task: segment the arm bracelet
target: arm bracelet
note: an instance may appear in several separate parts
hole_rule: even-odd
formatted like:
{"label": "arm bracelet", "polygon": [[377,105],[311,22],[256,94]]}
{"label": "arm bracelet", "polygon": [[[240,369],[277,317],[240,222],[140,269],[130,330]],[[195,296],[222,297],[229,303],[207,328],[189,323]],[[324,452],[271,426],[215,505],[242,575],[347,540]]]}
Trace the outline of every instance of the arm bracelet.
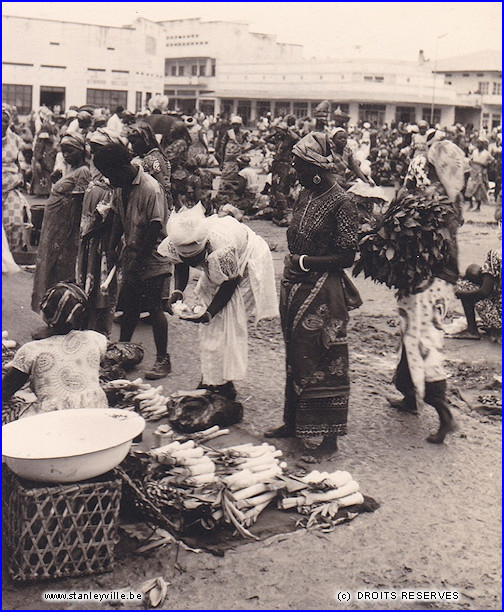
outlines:
{"label": "arm bracelet", "polygon": [[184,300],[183,299],[184,297],[184,293],[180,290],[175,289],[172,293],[172,295],[176,294],[180,295],[180,299]]}
{"label": "arm bracelet", "polygon": [[307,256],[308,255],[302,255],[300,256],[298,262],[299,268],[304,272],[309,272],[310,270],[310,268],[305,267],[304,262]]}

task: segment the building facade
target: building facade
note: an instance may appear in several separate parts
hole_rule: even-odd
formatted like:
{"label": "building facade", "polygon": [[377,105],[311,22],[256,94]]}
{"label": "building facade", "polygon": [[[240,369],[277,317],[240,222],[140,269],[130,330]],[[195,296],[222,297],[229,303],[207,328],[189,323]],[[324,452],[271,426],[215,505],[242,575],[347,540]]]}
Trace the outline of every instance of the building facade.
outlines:
{"label": "building facade", "polygon": [[[155,22],[140,18],[131,25],[119,28],[37,19],[3,16],[3,100],[17,106],[21,115],[41,105],[65,107],[89,103],[113,109],[119,105],[134,111],[142,110],[153,94],[167,94],[170,108],[187,113],[199,109],[208,114],[231,112],[241,115],[247,123],[270,111],[274,115],[292,113],[299,117],[312,115],[316,106],[326,98],[349,114],[352,124],[360,119],[378,125],[395,121],[417,122],[421,119],[447,126],[457,121],[490,127],[501,120],[500,86],[501,74],[495,63],[474,71],[474,78],[463,81],[471,70],[446,72],[440,62],[437,71],[420,55],[418,61],[399,61],[363,59],[304,60],[301,45],[279,43],[275,36],[251,32],[246,23],[190,19]],[[476,81],[482,84],[475,94]]]}
{"label": "building facade", "polygon": [[456,121],[465,124],[471,123],[487,131],[502,125],[502,56],[495,51],[489,50],[483,52],[442,60],[436,67],[436,72],[443,75],[445,84],[453,88],[457,94]]}

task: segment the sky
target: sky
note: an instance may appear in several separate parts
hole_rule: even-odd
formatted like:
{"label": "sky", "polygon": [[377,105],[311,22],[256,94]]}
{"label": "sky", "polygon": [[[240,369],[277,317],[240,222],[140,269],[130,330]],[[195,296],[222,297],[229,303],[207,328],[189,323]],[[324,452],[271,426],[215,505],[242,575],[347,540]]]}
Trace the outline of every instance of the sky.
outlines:
{"label": "sky", "polygon": [[427,59],[450,57],[490,49],[501,50],[502,30],[502,4],[498,2],[2,2],[2,12],[7,15],[28,16],[113,26],[127,25],[139,16],[156,21],[194,17],[219,20],[248,22],[252,31],[276,34],[279,42],[303,44],[305,57],[368,57],[413,60],[417,58],[419,49],[423,49]]}

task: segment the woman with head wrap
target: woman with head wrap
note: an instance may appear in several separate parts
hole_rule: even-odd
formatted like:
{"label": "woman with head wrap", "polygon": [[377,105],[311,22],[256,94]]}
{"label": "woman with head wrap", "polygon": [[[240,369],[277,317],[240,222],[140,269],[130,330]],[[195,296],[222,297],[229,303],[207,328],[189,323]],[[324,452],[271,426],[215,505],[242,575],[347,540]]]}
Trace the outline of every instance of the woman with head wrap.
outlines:
{"label": "woman with head wrap", "polygon": [[76,279],[76,263],[79,241],[79,234],[83,197],[91,178],[90,170],[86,162],[86,140],[81,134],[65,134],[61,141],[61,152],[70,171],[53,185],[52,192],[45,209],[37,255],[31,306],[35,312],[39,312],[42,297],[48,288],[61,281]]}
{"label": "woman with head wrap", "polygon": [[99,371],[100,361],[106,352],[107,342],[105,336],[94,331],[81,331],[86,312],[86,294],[74,283],[61,282],[51,287],[44,295],[40,306],[47,330],[45,339],[29,342],[21,346],[8,366],[2,382],[2,399],[5,404],[27,381],[38,400],[37,412],[47,412],[56,410],[88,408],[108,408],[106,395],[99,385]]}
{"label": "woman with head wrap", "polygon": [[194,117],[186,117],[185,122],[191,139],[191,143],[188,150],[188,160],[197,161],[198,165],[206,165],[209,153],[208,148],[207,129],[202,126]]}
{"label": "woman with head wrap", "polygon": [[[402,411],[416,413],[419,398],[435,408],[439,417],[439,430],[428,436],[426,441],[438,444],[443,442],[446,435],[456,428],[446,396],[447,387],[442,352],[444,332],[442,325],[450,302],[453,298],[453,287],[459,276],[458,264],[457,231],[462,222],[460,199],[464,183],[465,155],[452,141],[443,140],[443,132],[432,130],[427,133],[427,156],[417,156],[411,161],[405,185],[384,215],[382,224],[361,242],[361,258],[355,269],[364,269],[366,275],[397,289],[397,302],[402,334],[400,359],[394,378],[395,387],[405,396],[400,400],[389,400],[392,406]],[[368,262],[361,266],[361,260]]]}
{"label": "woman with head wrap", "polygon": [[494,158],[487,149],[488,141],[485,137],[480,136],[477,140],[476,147],[472,152],[469,158],[470,168],[470,174],[464,196],[470,200],[469,210],[473,209],[473,203],[476,203],[475,211],[480,211],[482,203],[488,205],[488,190],[489,186],[488,179],[488,170],[494,160]]}
{"label": "woman with head wrap", "polygon": [[[110,335],[117,299],[117,280],[115,276],[110,283],[106,291],[101,291],[100,286],[105,280],[109,274],[108,247],[111,231],[111,205],[113,194],[113,189],[108,180],[95,166],[92,161],[90,170],[91,174],[91,179],[84,193],[80,226],[80,237],[77,260],[77,283],[84,288],[88,297],[87,318],[87,327],[108,336]],[[88,142],[93,155],[104,146],[114,143],[127,146],[128,140],[108,128],[99,128],[91,134]]]}
{"label": "woman with head wrap", "polygon": [[271,168],[272,177],[270,201],[274,211],[272,220],[277,225],[283,227],[288,225],[287,215],[287,211],[291,204],[290,191],[296,180],[296,175],[292,165],[292,147],[299,141],[300,137],[296,130],[292,122],[292,116],[288,116],[286,122],[282,122],[274,126],[273,133],[269,136],[265,138],[266,142],[275,144],[275,153]]}
{"label": "woman with head wrap", "polygon": [[42,125],[41,130],[37,133],[33,151],[32,165],[33,169],[31,191],[36,196],[42,196],[49,197],[51,191],[52,183],[50,178],[54,168],[57,152],[55,127],[50,122]]}
{"label": "woman with head wrap", "polygon": [[337,180],[341,187],[347,189],[352,181],[356,177],[372,186],[375,186],[373,179],[366,177],[361,170],[359,163],[355,159],[351,150],[347,145],[348,138],[348,134],[345,129],[338,127],[333,131],[331,139],[331,150],[334,166],[334,171]]}
{"label": "woman with head wrap", "polygon": [[3,103],[2,108],[2,221],[9,247],[11,251],[20,251],[27,243],[26,231],[30,226],[31,217],[28,203],[19,188],[24,184],[20,166],[21,160],[21,152],[25,146],[22,139],[10,129],[12,118],[12,108]]}
{"label": "woman with head wrap", "polygon": [[134,153],[138,156],[138,160],[145,171],[156,179],[164,189],[168,206],[171,209],[173,205],[171,186],[171,165],[166,155],[162,150],[156,139],[155,135],[150,125],[145,122],[140,122],[128,127],[127,136]]}
{"label": "woman with head wrap", "polygon": [[188,150],[191,140],[184,122],[180,122],[174,124],[173,128],[170,134],[170,142],[165,149],[165,154],[171,165],[171,186],[173,206],[178,210],[182,205],[181,200],[186,191],[186,180],[189,175],[186,167]]}
{"label": "woman with head wrap", "polygon": [[204,313],[184,318],[193,322],[205,324],[200,328],[200,353],[202,376],[201,387],[208,388],[233,400],[237,394],[232,381],[244,379],[246,374],[248,344],[247,323],[250,311],[254,313],[256,321],[278,315],[278,304],[276,292],[272,257],[267,243],[249,228],[232,217],[205,216],[203,206],[199,204],[189,210],[184,208],[178,213],[172,213],[167,226],[167,237],[158,248],[159,252],[175,264],[175,289],[168,301],[168,310],[176,302],[184,299],[184,292],[187,286],[190,266],[202,271],[195,290],[196,295],[204,307]]}
{"label": "woman with head wrap", "polygon": [[323,437],[322,442],[314,454],[321,456],[333,454],[337,449],[337,436],[346,434],[349,392],[347,333],[348,311],[344,288],[344,268],[352,266],[357,246],[358,213],[355,204],[338,184],[332,170],[333,164],[328,136],[324,133],[312,132],[293,147],[294,160],[293,164],[303,188],[293,209],[293,217],[286,234],[290,253],[286,258],[280,297],[280,307],[286,350],[287,374],[283,426],[265,433],[266,437]]}
{"label": "woman with head wrap", "polygon": [[232,202],[236,199],[235,194],[238,183],[238,173],[240,169],[237,161],[238,157],[253,147],[247,142],[247,135],[242,129],[242,118],[236,115],[231,117],[231,128],[225,133],[222,144],[223,156],[221,163],[221,174],[218,195],[224,197],[228,196]]}

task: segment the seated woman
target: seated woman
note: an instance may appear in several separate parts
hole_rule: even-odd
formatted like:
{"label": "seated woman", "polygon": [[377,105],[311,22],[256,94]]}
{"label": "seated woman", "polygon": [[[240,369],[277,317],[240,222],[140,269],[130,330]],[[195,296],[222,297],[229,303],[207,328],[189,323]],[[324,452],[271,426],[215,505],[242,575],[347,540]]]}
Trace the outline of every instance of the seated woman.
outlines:
{"label": "seated woman", "polygon": [[99,371],[100,361],[106,352],[107,342],[105,335],[90,330],[80,331],[86,312],[86,294],[74,283],[61,282],[56,284],[46,292],[40,305],[43,317],[49,329],[49,336],[45,339],[29,342],[20,347],[10,364],[2,382],[2,403],[6,402],[28,381],[38,400],[38,412],[80,408],[108,408],[107,397],[99,384]]}
{"label": "seated woman", "polygon": [[501,253],[495,250],[490,250],[487,255],[485,263],[481,267],[475,264],[471,264],[466,271],[465,277],[458,283],[455,295],[461,300],[467,321],[467,329],[450,337],[458,339],[468,339],[479,340],[481,336],[476,321],[476,313],[480,317],[482,325],[489,333],[492,340],[500,342],[502,331],[502,296],[501,287],[502,275],[501,268],[502,258]]}

